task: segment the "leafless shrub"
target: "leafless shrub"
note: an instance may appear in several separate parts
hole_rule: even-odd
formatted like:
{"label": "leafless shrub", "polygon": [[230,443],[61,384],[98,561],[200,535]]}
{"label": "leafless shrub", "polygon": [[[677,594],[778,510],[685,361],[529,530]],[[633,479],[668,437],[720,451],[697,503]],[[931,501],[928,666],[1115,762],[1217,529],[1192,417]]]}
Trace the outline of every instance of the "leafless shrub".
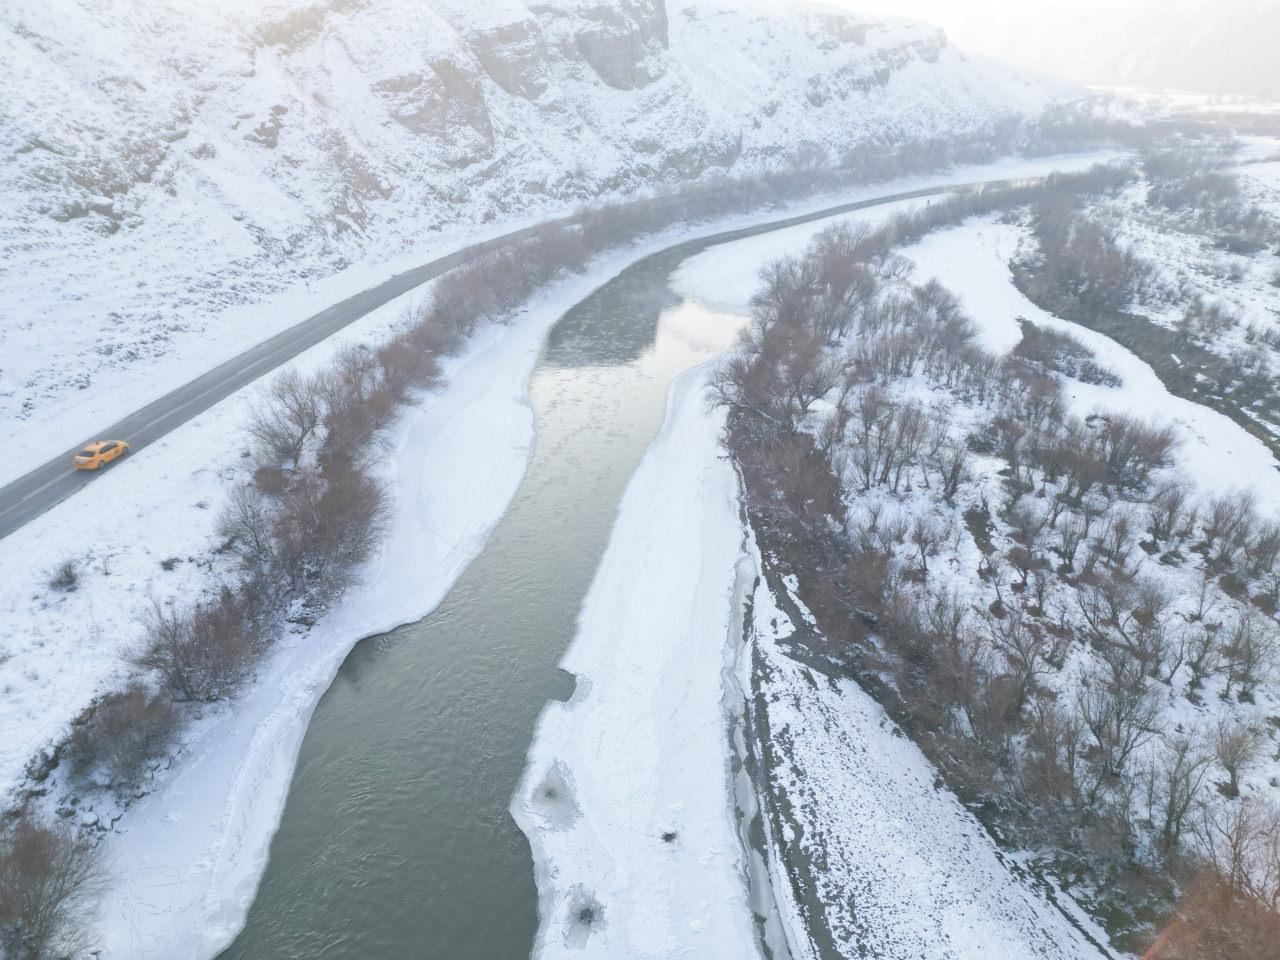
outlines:
{"label": "leafless shrub", "polygon": [[1251,609],[1241,609],[1222,643],[1221,650],[1226,679],[1223,698],[1230,698],[1234,692],[1240,700],[1252,702],[1255,689],[1271,675],[1276,655],[1276,641],[1272,628]]}
{"label": "leafless shrub", "polygon": [[99,855],[91,840],[74,834],[68,826],[49,826],[27,815],[0,828],[0,955],[15,960],[53,960],[70,956],[82,948],[81,936],[101,879]]}
{"label": "leafless shrub", "polygon": [[1152,495],[1147,509],[1148,523],[1148,532],[1156,543],[1168,542],[1180,536],[1186,528],[1191,515],[1191,484],[1184,478],[1180,477],[1162,484]]}
{"label": "leafless shrub", "polygon": [[948,526],[928,516],[918,515],[912,520],[909,537],[921,567],[920,573],[923,578],[928,575],[928,561],[935,556],[949,537],[951,532]]}
{"label": "leafless shrub", "polygon": [[1082,215],[1069,196],[1048,195],[1034,205],[1032,218],[1041,253],[1036,273],[1038,283],[1050,293],[1050,297],[1070,306],[1064,313],[1122,311],[1134,298],[1153,273],[1152,266],[1119,241],[1114,231]]}
{"label": "leafless shrub", "polygon": [[[273,524],[273,509],[257,485],[243,484],[231,489],[218,518],[217,530],[251,571],[266,572],[276,562],[278,545]],[[283,485],[272,493],[281,493],[284,489]]]}
{"label": "leafless shrub", "polygon": [[928,422],[925,408],[917,401],[899,402],[876,386],[855,392],[848,399],[845,462],[864,492],[882,484],[897,493],[909,468],[917,460],[927,433]]}
{"label": "leafless shrub", "polygon": [[265,394],[254,406],[247,429],[265,454],[264,462],[275,465],[292,464],[300,460],[304,446],[319,426],[322,414],[320,386],[316,379],[306,377],[291,367],[277,375],[267,388]]}
{"label": "leafless shrub", "polygon": [[1280,518],[1273,517],[1265,520],[1256,521],[1244,547],[1244,555],[1250,574],[1256,578],[1264,578],[1280,565]]}
{"label": "leafless shrub", "polygon": [[1141,681],[1127,684],[1117,684],[1099,676],[1094,676],[1081,685],[1076,700],[1080,716],[1093,741],[1094,753],[1099,768],[1108,779],[1115,780],[1122,777],[1135,750],[1152,739],[1158,732],[1155,725],[1159,712],[1158,700],[1149,686]]}
{"label": "leafless shrub", "polygon": [[440,367],[435,353],[419,344],[411,332],[406,331],[397,334],[377,348],[376,355],[382,369],[384,387],[395,402],[402,402],[407,398],[409,389],[429,387],[438,382]]}
{"label": "leafless shrub", "polygon": [[1025,618],[1021,611],[1016,610],[1003,617],[986,617],[984,624],[987,638],[993,648],[1003,656],[1015,684],[1018,708],[1024,706],[1037,688],[1040,677],[1047,672],[1052,649],[1049,639],[1040,627]]}
{"label": "leafless shrub", "polygon": [[65,593],[71,593],[78,589],[80,582],[79,562],[74,558],[69,558],[64,559],[55,565],[49,573],[47,582],[50,589]]}
{"label": "leafless shrub", "polygon": [[101,783],[122,792],[136,788],[144,775],[146,763],[165,754],[178,723],[178,716],[168,692],[153,693],[144,684],[134,681],[121,690],[99,698],[76,725],[68,745],[69,770],[74,778]]}
{"label": "leafless shrub", "polygon": [[1175,325],[1175,329],[1181,342],[1188,343],[1212,344],[1229,331],[1239,326],[1241,322],[1240,315],[1218,302],[1208,302],[1197,296],[1183,313]]}
{"label": "leafless shrub", "polygon": [[1173,428],[1167,425],[1142,420],[1126,415],[1116,415],[1105,419],[1099,435],[1100,451],[1109,471],[1112,481],[1123,487],[1142,489],[1148,485],[1152,471],[1170,465],[1177,441],[1177,436]]}
{"label": "leafless shrub", "polygon": [[1254,795],[1229,805],[1205,805],[1198,831],[1211,868],[1221,882],[1237,896],[1245,897],[1273,911],[1280,907],[1280,809],[1273,803]]}
{"label": "leafless shrub", "polygon": [[156,671],[165,689],[181,700],[211,702],[231,694],[249,670],[260,648],[262,638],[259,629],[245,614],[245,604],[226,587],[217,601],[183,610],[155,602],[143,618],[144,644],[134,661],[142,668]]}
{"label": "leafless shrub", "polygon": [[1022,337],[1013,352],[1015,356],[1038,367],[1045,372],[1055,372],[1087,383],[1119,386],[1120,379],[1096,362],[1094,353],[1077,338],[1069,334],[1034,324],[1023,322],[1022,327]]}
{"label": "leafless shrub", "polygon": [[1023,798],[1038,809],[1041,817],[1066,822],[1068,831],[1072,815],[1081,803],[1085,777],[1084,762],[1086,731],[1078,714],[1047,701],[1037,703],[1035,709],[1029,712],[1026,749],[1023,753],[1018,768],[1019,789]]}
{"label": "leafless shrub", "polygon": [[298,591],[307,592],[317,599],[326,600],[346,586],[356,567],[368,557],[381,538],[388,512],[388,498],[381,485],[357,465],[339,465],[323,473],[311,471],[300,477],[276,502],[271,520],[276,549],[276,572]]}
{"label": "leafless shrub", "polygon": [[1232,798],[1239,797],[1239,776],[1256,762],[1265,743],[1265,737],[1259,730],[1246,724],[1241,724],[1227,717],[1222,717],[1214,732],[1212,743],[1215,758],[1229,778],[1223,786],[1225,795]]}

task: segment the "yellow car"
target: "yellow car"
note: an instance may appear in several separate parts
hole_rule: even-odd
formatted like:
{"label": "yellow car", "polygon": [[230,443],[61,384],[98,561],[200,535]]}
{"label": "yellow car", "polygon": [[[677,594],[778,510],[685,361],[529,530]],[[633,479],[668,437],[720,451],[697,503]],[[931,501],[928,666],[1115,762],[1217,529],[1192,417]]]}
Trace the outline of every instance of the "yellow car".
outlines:
{"label": "yellow car", "polygon": [[127,454],[129,450],[129,444],[122,441],[96,441],[89,444],[73,458],[73,463],[76,469],[85,470],[95,470],[114,460]]}

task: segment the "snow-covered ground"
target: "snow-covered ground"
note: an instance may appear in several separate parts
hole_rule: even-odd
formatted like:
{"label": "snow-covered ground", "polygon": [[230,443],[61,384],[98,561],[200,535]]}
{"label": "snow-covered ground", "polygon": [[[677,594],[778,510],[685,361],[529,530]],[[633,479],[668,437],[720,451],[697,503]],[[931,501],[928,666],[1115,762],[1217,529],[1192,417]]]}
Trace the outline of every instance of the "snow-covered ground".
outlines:
{"label": "snow-covered ground", "polygon": [[0,482],[82,440],[84,435],[337,298],[336,288],[355,293],[393,265],[420,262],[502,225],[568,211],[578,203],[721,173],[750,174],[801,159],[838,161],[852,146],[975,132],[1074,92],[995,62],[970,60],[928,25],[817,9],[744,9],[716,0],[677,5],[610,0],[390,1],[373,5],[319,4],[304,0],[204,4],[10,0],[0,11],[0,201],[0,441],[13,453],[0,467]]}
{"label": "snow-covered ground", "polygon": [[736,565],[742,550],[736,475],[717,445],[724,416],[704,409],[705,366],[686,373],[672,387],[666,423],[628,485],[607,550],[583,606],[577,634],[561,666],[575,675],[577,686],[569,702],[550,704],[541,716],[513,813],[532,843],[537,868],[541,924],[534,956],[545,959],[585,954],[598,959],[757,957],[740,841],[735,831],[724,700],[726,663],[739,646],[732,630]]}
{"label": "snow-covered ground", "polygon": [[752,642],[756,656],[757,702],[766,713],[773,751],[768,788],[785,795],[787,808],[797,812],[795,821],[783,821],[792,855],[811,862],[826,926],[845,955],[890,960],[1098,960],[1111,955],[1095,946],[1108,940],[1065,894],[1055,893],[1055,906],[997,846],[984,828],[939,781],[939,772],[861,686],[849,679],[831,680],[789,657],[781,643],[795,630],[762,577],[754,593]]}
{"label": "snow-covered ground", "polygon": [[1267,502],[1280,503],[1280,472],[1268,447],[1228,417],[1208,407],[1170,394],[1150,366],[1108,337],[1049,314],[1027,299],[1014,285],[1009,265],[1027,236],[1025,228],[996,222],[994,218],[980,218],[955,228],[934,234],[902,252],[916,263],[919,281],[935,278],[959,297],[965,309],[976,321],[987,342],[1007,341],[1010,348],[1019,340],[1018,319],[1073,335],[1093,351],[1099,364],[1121,378],[1120,386],[1093,385],[1070,379],[1063,384],[1076,414],[1083,417],[1099,411],[1133,414],[1174,423],[1182,440],[1179,458],[1182,469],[1204,493],[1220,493],[1251,486]]}

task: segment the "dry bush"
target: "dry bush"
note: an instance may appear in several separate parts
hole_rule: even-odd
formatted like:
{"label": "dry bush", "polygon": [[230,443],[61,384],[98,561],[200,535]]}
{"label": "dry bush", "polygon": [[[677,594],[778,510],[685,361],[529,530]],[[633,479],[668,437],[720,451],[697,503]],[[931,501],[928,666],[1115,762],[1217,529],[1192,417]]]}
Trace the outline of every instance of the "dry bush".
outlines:
{"label": "dry bush", "polygon": [[82,947],[82,934],[101,880],[99,855],[91,840],[75,834],[67,825],[49,826],[26,814],[0,829],[0,955],[9,960],[60,960],[79,952]]}
{"label": "dry bush", "polygon": [[50,589],[69,594],[79,588],[80,581],[79,562],[74,558],[65,558],[54,566],[49,572],[47,582]]}
{"label": "dry bush", "polygon": [[165,691],[154,693],[141,683],[134,680],[122,690],[100,697],[77,723],[68,744],[67,757],[70,773],[74,778],[111,787],[122,793],[136,788],[142,781],[148,762],[164,755],[177,728],[179,717],[170,695]]}
{"label": "dry bush", "polygon": [[1212,743],[1215,758],[1228,777],[1228,781],[1220,787],[1228,798],[1239,797],[1239,777],[1256,763],[1267,741],[1260,730],[1248,725],[1236,722],[1229,717],[1222,717],[1214,732]]}
{"label": "dry bush", "polygon": [[300,591],[310,593],[315,599],[326,601],[346,586],[357,565],[366,560],[381,539],[388,515],[388,497],[381,484],[356,465],[338,465],[322,473],[313,471],[303,476],[275,502],[272,527],[277,549],[275,564],[277,574]]}
{"label": "dry bush", "polygon": [[1021,325],[1023,336],[1012,353],[1015,357],[1038,366],[1042,371],[1059,373],[1086,383],[1119,386],[1119,378],[1096,362],[1094,353],[1077,338],[1069,334],[1023,321]]}
{"label": "dry bush", "polygon": [[246,614],[245,602],[225,586],[217,601],[183,610],[164,606],[156,601],[143,617],[144,645],[134,659],[139,667],[156,671],[165,690],[178,700],[211,702],[230,695],[250,670],[261,647],[262,636],[258,627]]}
{"label": "dry bush", "polygon": [[275,465],[296,464],[300,459],[306,443],[320,425],[322,414],[320,383],[317,378],[305,376],[292,368],[279,373],[266,389],[265,394],[254,406],[247,429],[260,447],[262,463]]}

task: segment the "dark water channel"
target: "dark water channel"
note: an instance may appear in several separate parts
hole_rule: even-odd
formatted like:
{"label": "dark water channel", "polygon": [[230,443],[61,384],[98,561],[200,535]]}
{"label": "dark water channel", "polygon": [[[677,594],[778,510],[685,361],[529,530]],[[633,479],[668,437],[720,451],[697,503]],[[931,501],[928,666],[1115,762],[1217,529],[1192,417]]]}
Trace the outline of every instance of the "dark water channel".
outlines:
{"label": "dark water channel", "polygon": [[863,206],[868,202],[684,243],[636,262],[564,315],[550,332],[531,385],[537,435],[533,459],[512,504],[483,549],[434,614],[421,621],[363,641],[353,650],[317,707],[309,726],[266,872],[245,928],[221,960],[409,960],[507,960],[528,956],[538,922],[529,846],[508,813],[537,716],[548,699],[568,697],[573,681],[556,667],[573,635],[579,608],[607,539],[624,486],[662,422],[669,384],[678,374],[730,348],[741,321],[684,301],[669,292],[670,275],[682,261],[711,245]]}

